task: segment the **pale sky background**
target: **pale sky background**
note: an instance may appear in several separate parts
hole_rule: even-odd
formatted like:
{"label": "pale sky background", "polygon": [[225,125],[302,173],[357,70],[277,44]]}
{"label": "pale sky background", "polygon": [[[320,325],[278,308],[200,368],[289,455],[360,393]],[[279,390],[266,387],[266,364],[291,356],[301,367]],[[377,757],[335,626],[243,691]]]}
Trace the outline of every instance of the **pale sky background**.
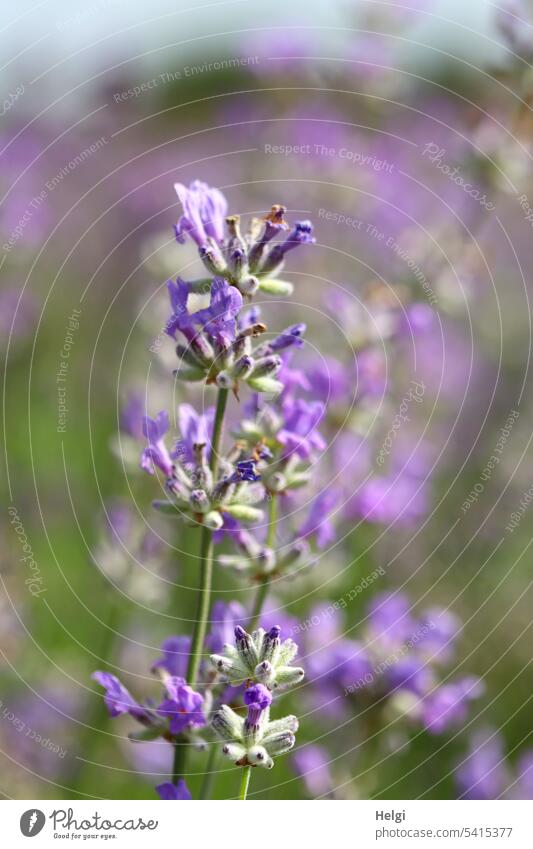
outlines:
{"label": "pale sky background", "polygon": [[[191,39],[190,50],[196,50],[205,57],[209,44],[222,45],[217,39],[201,40],[208,33],[228,33],[233,30],[278,26],[338,26],[355,21],[358,9],[368,8],[368,0],[292,0],[284,5],[257,0],[142,0],[2,0],[0,59],[10,81],[21,75],[21,68],[41,70],[74,53],[78,69],[93,71],[138,54],[144,54],[143,63],[158,65],[168,63],[168,51],[161,49],[164,44]],[[430,42],[455,54],[477,59],[491,51],[490,43],[472,37],[468,30],[490,33],[489,21],[495,6],[488,0],[435,0],[424,4],[417,0],[403,0],[405,6],[424,5],[441,18],[432,18],[420,13],[408,32],[410,37]],[[232,35],[240,52],[246,49],[247,35]],[[373,5],[384,9],[394,4],[384,1]],[[443,18],[459,22],[463,29],[447,23]],[[63,72],[71,71],[63,65]]]}

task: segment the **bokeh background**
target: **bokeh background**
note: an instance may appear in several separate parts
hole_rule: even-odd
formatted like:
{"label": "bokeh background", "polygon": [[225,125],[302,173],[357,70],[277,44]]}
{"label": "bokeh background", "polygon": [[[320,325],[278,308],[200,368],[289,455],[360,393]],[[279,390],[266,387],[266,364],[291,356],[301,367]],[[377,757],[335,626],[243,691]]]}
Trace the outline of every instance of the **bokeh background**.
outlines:
{"label": "bokeh background", "polygon": [[[197,577],[195,535],[153,514],[154,484],[139,471],[139,404],[153,414],[184,399],[207,404],[205,396],[172,381],[173,343],[164,337],[167,277],[201,275],[194,245],[176,246],[171,228],[180,213],[172,184],[200,179],[222,189],[233,213],[262,216],[275,202],[286,204],[289,217],[314,220],[317,245],[300,253],[285,275],[296,287],[287,305],[271,300],[264,306],[269,326],[281,329],[293,320],[308,323],[306,359],[318,383],[340,370],[348,380],[328,403],[328,449],[316,473],[342,487],[343,505],[349,502],[361,470],[352,456],[375,455],[412,380],[424,385],[423,403],[409,405],[409,420],[400,431],[385,500],[371,515],[338,510],[336,537],[319,555],[314,570],[274,590],[272,607],[293,624],[318,616],[321,642],[332,617],[320,614],[380,566],[385,572],[344,609],[336,627],[353,638],[364,630],[369,602],[378,593],[402,588],[416,612],[438,605],[462,621],[450,670],[478,675],[485,687],[463,723],[442,737],[398,723],[372,730],[372,743],[356,714],[336,720],[323,712],[307,691],[286,702],[302,718],[298,745],[318,743],[330,762],[322,783],[301,778],[291,756],[279,759],[274,772],[254,777],[253,798],[305,798],[327,794],[343,798],[454,798],[463,794],[456,768],[478,737],[488,733],[502,748],[490,768],[500,776],[493,796],[513,794],[531,739],[531,408],[531,262],[533,38],[526,5],[441,2],[311,2],[272,6],[245,1],[214,4],[91,2],[82,6],[53,2],[21,2],[3,14],[0,158],[0,344],[3,355],[3,538],[1,551],[0,790],[6,798],[152,798],[170,757],[160,746],[143,748],[128,741],[129,720],[109,721],[90,673],[96,668],[111,668],[137,692],[153,687],[149,671],[164,637],[189,630]],[[384,303],[415,288],[423,307],[418,325],[390,350],[381,321]],[[353,389],[354,344],[372,329],[381,355],[358,364],[373,390]],[[217,596],[247,604],[251,589],[218,569]],[[217,796],[236,794],[236,771],[218,765]],[[203,765],[199,754],[191,760],[193,792]],[[486,471],[499,443],[498,462]]]}

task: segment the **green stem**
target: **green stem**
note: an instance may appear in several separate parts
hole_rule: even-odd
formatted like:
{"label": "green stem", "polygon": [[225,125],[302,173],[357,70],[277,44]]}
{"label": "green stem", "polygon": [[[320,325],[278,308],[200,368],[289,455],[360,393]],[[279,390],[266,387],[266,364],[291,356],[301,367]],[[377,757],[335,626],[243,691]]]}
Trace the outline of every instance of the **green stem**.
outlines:
{"label": "green stem", "polygon": [[251,766],[243,767],[242,774],[241,783],[239,797],[240,800],[246,800],[248,792],[250,780],[251,772]]}
{"label": "green stem", "polygon": [[[187,680],[193,688],[198,681],[200,664],[202,657],[209,614],[213,567],[213,543],[211,530],[202,525],[200,543],[200,582],[198,594],[196,613],[187,673]],[[218,389],[217,400],[211,445],[210,468],[215,481],[217,475],[225,412],[229,393],[228,389]],[[173,783],[177,782],[184,774],[187,755],[187,747],[184,740],[178,737],[174,742]]]}
{"label": "green stem", "polygon": [[[252,613],[252,617],[250,627],[251,631],[255,630],[258,626],[261,613],[269,588],[270,580],[268,576],[263,579],[258,588]],[[273,549],[275,545],[277,514],[277,500],[275,495],[271,493],[269,508],[269,523],[266,543],[267,547]]]}
{"label": "green stem", "polygon": [[181,735],[178,735],[173,743],[174,753],[173,762],[172,781],[176,785],[178,781],[183,775],[186,755],[186,744]]}
{"label": "green stem", "polygon": [[212,791],[216,776],[216,769],[218,761],[219,751],[219,746],[216,742],[212,743],[202,783],[199,798],[203,800],[212,798]]}
{"label": "green stem", "polygon": [[[213,566],[213,550],[212,531],[203,525],[201,533],[200,550],[200,562],[201,571],[195,623],[187,673],[187,680],[193,686],[197,681],[204,643],[209,613]],[[223,423],[228,398],[229,390],[219,388],[213,430],[210,463],[210,467],[214,480],[216,480],[223,429]]]}

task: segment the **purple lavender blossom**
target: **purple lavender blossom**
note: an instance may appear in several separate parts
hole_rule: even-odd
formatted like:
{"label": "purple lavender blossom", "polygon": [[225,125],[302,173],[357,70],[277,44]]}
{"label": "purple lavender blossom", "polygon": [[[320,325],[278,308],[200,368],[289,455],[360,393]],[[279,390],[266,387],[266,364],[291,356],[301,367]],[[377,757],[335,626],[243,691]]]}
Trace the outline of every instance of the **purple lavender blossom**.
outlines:
{"label": "purple lavender blossom", "polygon": [[227,211],[227,202],[223,194],[217,188],[211,188],[205,183],[195,179],[188,188],[180,183],[175,183],[174,187],[184,211],[175,227],[175,234],[178,242],[184,243],[186,233],[196,242],[199,247],[204,247],[211,238],[219,244],[223,241],[224,233],[224,222]]}
{"label": "purple lavender blossom", "polygon": [[282,243],[277,244],[272,247],[260,268],[261,273],[269,273],[277,269],[283,261],[287,252],[303,244],[314,244],[316,240],[312,235],[313,227],[311,221],[305,220],[306,221],[296,222],[293,229]]}
{"label": "purple lavender blossom", "polygon": [[190,343],[195,337],[195,333],[190,314],[188,312],[187,305],[189,294],[189,287],[187,283],[178,277],[175,283],[171,280],[167,281],[167,285],[172,311],[172,313],[165,326],[165,332],[174,339],[178,329]]}
{"label": "purple lavender blossom", "polygon": [[162,657],[153,664],[152,670],[162,669],[170,675],[174,677],[185,678],[188,662],[191,644],[191,637],[182,635],[184,636],[171,636],[164,640],[161,647]]}
{"label": "purple lavender blossom", "polygon": [[169,428],[169,421],[168,414],[164,411],[160,411],[155,419],[145,416],[143,419],[143,434],[147,439],[149,444],[143,451],[141,457],[141,467],[150,474],[154,474],[156,465],[168,478],[172,473],[173,469],[173,465],[171,457],[165,445],[163,438]]}
{"label": "purple lavender blossom", "polygon": [[182,778],[175,784],[168,782],[163,783],[157,786],[156,789],[159,795],[162,800],[192,800],[191,794],[184,780]]}
{"label": "purple lavender blossom", "polygon": [[[214,407],[210,407],[203,413],[198,413],[190,404],[184,403],[178,406],[178,424],[181,438],[176,444],[172,454],[173,458],[179,458],[182,463],[192,463],[196,462],[195,445],[209,445],[210,441],[214,418]],[[205,455],[209,458],[210,451]]]}
{"label": "purple lavender blossom", "polygon": [[164,682],[168,697],[158,707],[159,715],[170,718],[169,727],[171,734],[180,734],[184,731],[193,728],[201,727],[206,725],[206,719],[202,710],[204,701],[202,695],[188,686],[182,677],[172,676]]}
{"label": "purple lavender blossom", "polygon": [[317,428],[324,415],[324,405],[319,402],[309,402],[303,399],[295,399],[291,397],[284,397],[282,404],[283,426],[277,435],[277,439],[284,447],[286,456],[294,453],[303,459],[308,459],[314,451],[323,451],[327,445],[317,429]]}
{"label": "purple lavender blossom", "polygon": [[[247,715],[245,721],[245,727],[250,730],[258,728],[264,713],[269,707],[272,701],[272,696],[268,689],[262,684],[255,684],[245,690],[244,697],[245,704],[247,705]],[[279,636],[279,629],[276,635]]]}
{"label": "purple lavender blossom", "polygon": [[104,701],[111,717],[116,717],[122,714],[129,714],[136,719],[144,722],[147,718],[147,713],[145,709],[137,703],[129,692],[122,684],[117,677],[109,673],[101,671],[96,671],[91,677],[101,685],[105,690]]}
{"label": "purple lavender blossom", "polygon": [[290,327],[285,330],[270,342],[267,344],[271,351],[281,351],[293,346],[296,347],[301,347],[303,344],[302,336],[306,329],[306,326],[303,322]]}
{"label": "purple lavender blossom", "polygon": [[235,340],[236,324],[236,318],[243,305],[243,297],[237,288],[230,285],[224,278],[216,277],[212,280],[211,290],[210,305],[206,308],[198,311],[190,316],[190,321],[201,326],[205,330],[209,337],[224,348],[229,346]]}
{"label": "purple lavender blossom", "polygon": [[234,473],[230,477],[230,481],[235,483],[244,482],[255,482],[261,479],[261,475],[257,473],[255,460],[251,459],[236,462]]}
{"label": "purple lavender blossom", "polygon": [[269,707],[272,702],[272,693],[263,685],[259,683],[251,686],[246,689],[244,695],[244,701],[247,706],[256,705],[262,711]]}

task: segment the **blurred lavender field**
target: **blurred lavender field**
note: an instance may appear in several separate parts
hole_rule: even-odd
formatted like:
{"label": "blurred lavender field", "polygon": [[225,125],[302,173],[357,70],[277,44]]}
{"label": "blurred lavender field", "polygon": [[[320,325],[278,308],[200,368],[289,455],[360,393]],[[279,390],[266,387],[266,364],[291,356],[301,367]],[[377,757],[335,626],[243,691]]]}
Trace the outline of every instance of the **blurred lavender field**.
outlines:
{"label": "blurred lavender field", "polygon": [[[158,700],[165,675],[185,677],[199,580],[198,528],[155,510],[152,501],[167,498],[171,477],[199,462],[197,446],[211,440],[216,387],[231,379],[225,426],[228,481],[261,486],[275,506],[269,517],[221,510],[215,517],[214,591],[205,644],[202,686],[218,706],[206,659],[250,623],[258,589],[267,586],[260,624],[299,644],[295,662],[306,674],[283,699],[283,711],[300,719],[295,745],[268,770],[254,769],[249,798],[530,799],[533,795],[530,542],[533,496],[530,356],[533,200],[533,28],[525,2],[477,3],[460,17],[456,3],[351,3],[259,11],[248,2],[195,9],[157,7],[130,13],[118,0],[74,10],[61,4],[25,4],[7,21],[0,143],[0,344],[3,354],[4,510],[0,607],[0,752],[3,798],[153,798],[172,770],[168,738],[132,742],[140,707],[106,710],[95,669],[117,676],[137,698]],[[205,331],[204,346],[222,344],[208,332],[207,312],[220,337],[263,334],[252,354],[268,375],[274,359],[278,394],[231,361],[194,381],[180,379],[199,362],[178,345]],[[207,757],[218,745],[208,725],[213,705],[205,695],[199,727],[208,755],[194,736],[185,777],[194,799],[204,790]],[[202,281],[217,262],[232,285],[218,288],[224,313],[199,285],[184,295],[175,279]],[[239,788],[234,766],[212,757],[213,798],[232,798]],[[223,240],[226,212],[241,217],[242,232]],[[200,316],[191,337],[183,312]],[[192,214],[212,204],[199,223]]]}

